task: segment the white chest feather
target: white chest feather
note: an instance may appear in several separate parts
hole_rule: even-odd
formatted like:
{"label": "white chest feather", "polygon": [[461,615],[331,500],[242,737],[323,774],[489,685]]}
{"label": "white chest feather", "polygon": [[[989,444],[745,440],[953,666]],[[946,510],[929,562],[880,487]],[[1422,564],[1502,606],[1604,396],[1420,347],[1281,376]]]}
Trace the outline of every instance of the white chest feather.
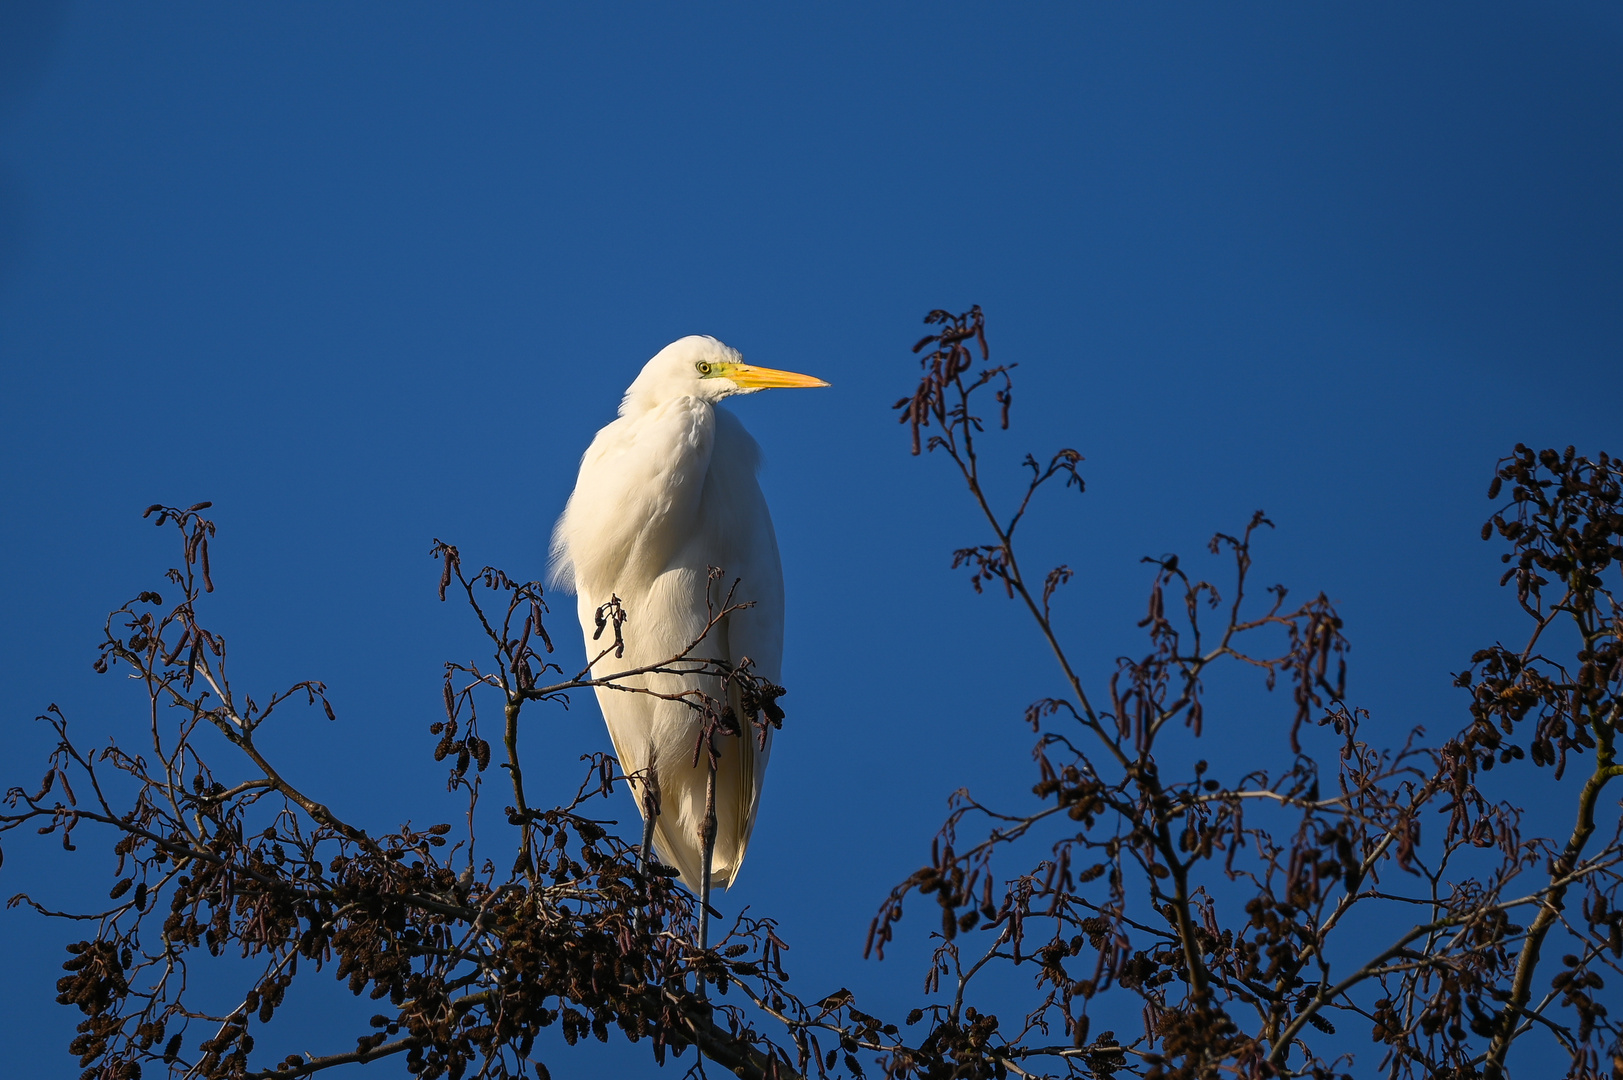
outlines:
{"label": "white chest feather", "polygon": [[666,568],[677,551],[692,537],[713,455],[716,425],[713,406],[693,398],[678,398],[646,412],[624,416],[602,429],[584,455],[577,484],[553,537],[554,582],[593,599],[646,584]]}

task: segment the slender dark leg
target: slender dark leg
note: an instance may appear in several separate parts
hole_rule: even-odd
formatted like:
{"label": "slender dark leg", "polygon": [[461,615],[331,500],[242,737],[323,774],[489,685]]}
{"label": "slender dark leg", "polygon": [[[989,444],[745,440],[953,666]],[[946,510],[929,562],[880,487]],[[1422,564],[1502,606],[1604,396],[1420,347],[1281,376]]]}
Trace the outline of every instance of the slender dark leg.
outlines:
{"label": "slender dark leg", "polygon": [[[716,761],[707,755],[709,762],[707,781],[705,815],[701,832],[703,848],[703,862],[700,899],[699,946],[701,951],[708,950],[710,900],[712,888],[712,867],[717,828],[715,800],[716,794]],[[700,998],[706,996],[706,984],[702,979],[697,987]]]}
{"label": "slender dark leg", "polygon": [[660,811],[660,796],[656,773],[653,767],[652,755],[640,788],[640,802],[644,823],[637,864],[637,869],[644,895],[644,907],[635,920],[640,926],[651,926],[653,919],[648,909],[652,901],[652,868],[658,862],[653,842],[654,833]]}
{"label": "slender dark leg", "polygon": [[708,948],[708,916],[712,884],[712,873],[714,850],[717,833],[717,822],[715,802],[716,770],[713,762],[709,770],[707,780],[706,809],[702,835],[703,843],[703,865],[701,893],[700,949]]}
{"label": "slender dark leg", "polygon": [[653,836],[657,818],[657,808],[644,805],[644,826],[638,861],[638,871],[646,880],[649,868],[653,859]]}
{"label": "slender dark leg", "polygon": [[661,806],[660,790],[656,768],[656,756],[651,750],[638,787],[644,826],[638,861],[638,870],[646,883],[649,869],[656,860],[653,844],[653,834]]}

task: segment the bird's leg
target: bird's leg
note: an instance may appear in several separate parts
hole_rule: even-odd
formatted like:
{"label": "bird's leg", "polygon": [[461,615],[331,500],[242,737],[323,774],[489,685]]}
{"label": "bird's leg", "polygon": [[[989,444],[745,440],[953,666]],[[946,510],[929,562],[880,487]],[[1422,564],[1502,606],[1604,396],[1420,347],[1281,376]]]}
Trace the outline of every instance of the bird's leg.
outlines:
{"label": "bird's leg", "polygon": [[703,850],[703,868],[701,890],[702,905],[699,943],[701,950],[708,948],[708,915],[712,885],[712,870],[717,828],[716,805],[716,762],[712,759],[709,764],[706,795],[706,809],[702,832]]}
{"label": "bird's leg", "polygon": [[645,800],[644,815],[644,825],[639,853],[637,868],[639,874],[646,881],[651,862],[653,837],[657,816],[657,811],[647,806]]}
{"label": "bird's leg", "polygon": [[644,826],[638,861],[638,872],[647,881],[648,870],[654,860],[653,840],[654,830],[660,810],[660,794],[654,757],[651,751],[640,785],[641,806],[644,822]]}
{"label": "bird's leg", "polygon": [[644,814],[644,826],[637,864],[637,871],[643,893],[643,907],[633,918],[634,923],[640,927],[651,927],[653,920],[649,910],[652,899],[652,884],[650,874],[653,856],[652,849],[652,840],[657,818],[657,800],[644,798],[643,802]]}
{"label": "bird's leg", "polygon": [[652,927],[654,919],[651,910],[653,898],[652,869],[657,860],[653,842],[654,834],[661,808],[660,788],[655,763],[655,755],[651,750],[638,786],[639,803],[644,822],[636,869],[643,893],[643,907],[635,921],[642,927]]}
{"label": "bird's leg", "polygon": [[[702,852],[703,860],[700,901],[699,948],[702,952],[708,949],[710,899],[712,887],[712,865],[717,832],[716,801],[716,786],[717,762],[714,753],[706,754],[708,767],[705,814],[701,830]],[[701,976],[698,986],[698,992],[701,998],[706,995],[706,984]]]}

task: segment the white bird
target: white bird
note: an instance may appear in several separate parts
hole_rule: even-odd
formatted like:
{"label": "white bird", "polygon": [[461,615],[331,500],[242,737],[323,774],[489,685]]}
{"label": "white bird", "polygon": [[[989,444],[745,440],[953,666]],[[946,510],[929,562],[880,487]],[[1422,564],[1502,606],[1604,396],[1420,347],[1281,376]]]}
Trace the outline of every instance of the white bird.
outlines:
{"label": "white bird", "polygon": [[[691,656],[720,659],[735,667],[748,658],[753,674],[775,683],[780,675],[784,618],[782,571],[773,525],[757,481],[760,449],[737,418],[716,404],[724,398],[772,387],[826,387],[819,378],[745,364],[740,354],[710,336],[688,336],[669,345],[652,358],[626,390],[617,419],[600,430],[582,458],[577,484],[554,530],[551,575],[555,587],[575,591],[588,657],[597,657],[613,635],[598,635],[598,609],[617,595],[625,610],[624,657],[602,656],[593,667],[594,678],[661,663],[680,653],[703,634],[713,611],[720,612],[735,581],[732,603],[753,603],[721,620]],[[739,871],[754,823],[771,741],[763,748],[745,720],[743,738],[716,739],[721,755],[716,778],[716,833],[709,875],[705,873],[703,839],[708,767],[703,757],[693,764],[703,719],[682,702],[598,686],[596,695],[623,771],[632,778],[639,809],[647,819],[640,776],[653,776],[660,812],[645,824],[643,855],[650,837],[660,856],[706,902],[711,881],[730,887]],[[643,675],[625,681],[667,693],[696,687],[719,697],[719,678],[667,675]],[[713,582],[712,566],[724,572]]]}

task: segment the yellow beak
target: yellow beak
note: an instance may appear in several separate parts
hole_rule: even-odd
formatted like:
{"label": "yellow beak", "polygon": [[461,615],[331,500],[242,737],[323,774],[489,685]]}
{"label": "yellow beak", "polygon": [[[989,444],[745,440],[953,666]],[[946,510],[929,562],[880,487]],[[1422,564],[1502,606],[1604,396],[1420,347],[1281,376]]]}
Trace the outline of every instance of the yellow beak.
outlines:
{"label": "yellow beak", "polygon": [[812,376],[786,371],[745,364],[735,364],[725,374],[740,387],[748,389],[771,388],[796,388],[825,387],[831,385],[825,381]]}

